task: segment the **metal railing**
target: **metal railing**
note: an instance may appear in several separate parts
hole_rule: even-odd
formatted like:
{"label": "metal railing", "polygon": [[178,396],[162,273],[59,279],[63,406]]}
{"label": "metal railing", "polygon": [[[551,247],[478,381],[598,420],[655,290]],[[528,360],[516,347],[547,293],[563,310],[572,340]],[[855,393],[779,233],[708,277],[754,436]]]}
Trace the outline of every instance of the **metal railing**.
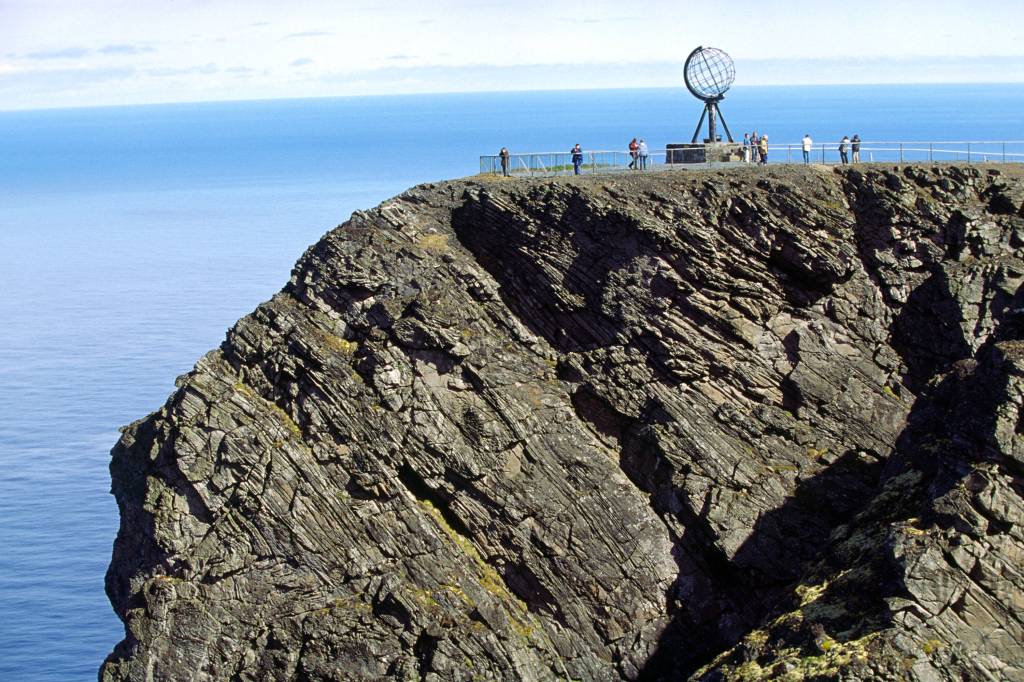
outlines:
{"label": "metal railing", "polygon": [[[1024,162],[1024,141],[861,141],[859,151],[859,163],[881,162],[890,163],[935,162],[990,163]],[[739,150],[730,161],[711,160],[695,163],[682,163],[679,149],[651,150],[647,157],[634,158],[629,151],[585,151],[578,171],[582,174],[628,172],[634,162],[636,171],[739,166],[744,165],[742,147],[738,145]],[[570,175],[575,173],[571,152],[510,153],[507,162],[507,174],[515,176],[539,176]],[[802,143],[768,144],[768,164],[804,164]],[[841,164],[842,160],[838,142],[815,142],[808,155],[808,162],[818,164]],[[480,160],[480,174],[503,174],[501,155],[481,155]],[[856,163],[852,145],[847,145],[847,155],[850,163]],[[758,161],[752,160],[748,164],[753,165]]]}

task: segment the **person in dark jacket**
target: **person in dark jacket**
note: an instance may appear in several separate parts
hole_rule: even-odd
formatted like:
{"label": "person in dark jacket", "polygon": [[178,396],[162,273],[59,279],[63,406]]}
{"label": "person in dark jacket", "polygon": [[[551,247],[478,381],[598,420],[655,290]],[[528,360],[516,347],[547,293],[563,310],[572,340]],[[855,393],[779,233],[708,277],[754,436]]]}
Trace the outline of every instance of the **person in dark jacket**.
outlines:
{"label": "person in dark jacket", "polygon": [[861,140],[858,134],[855,134],[852,139],[851,142],[852,159],[853,163],[859,163],[861,159],[860,158],[860,154]]}
{"label": "person in dark jacket", "polygon": [[502,172],[503,176],[508,177],[509,175],[508,167],[510,155],[510,153],[507,147],[502,147],[499,154]]}
{"label": "person in dark jacket", "polygon": [[634,137],[628,145],[629,153],[631,160],[629,166],[630,170],[636,170],[638,165],[638,152],[639,146],[636,138]]}
{"label": "person in dark jacket", "polygon": [[849,137],[844,135],[840,142],[838,149],[840,156],[842,164],[849,164],[848,151],[848,146],[850,142]]}
{"label": "person in dark jacket", "polygon": [[581,175],[581,168],[583,161],[583,151],[578,143],[571,149],[571,158],[575,175]]}

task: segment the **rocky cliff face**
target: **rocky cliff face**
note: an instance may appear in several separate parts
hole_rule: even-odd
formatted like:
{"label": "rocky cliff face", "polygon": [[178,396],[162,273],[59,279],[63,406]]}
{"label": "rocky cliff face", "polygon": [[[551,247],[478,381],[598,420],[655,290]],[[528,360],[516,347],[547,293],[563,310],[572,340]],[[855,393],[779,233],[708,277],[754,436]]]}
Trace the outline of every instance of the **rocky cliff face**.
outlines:
{"label": "rocky cliff face", "polygon": [[1024,531],[1022,409],[1024,398],[1024,177],[1009,168],[901,167],[742,170],[526,181],[465,181],[422,186],[354,217],[305,253],[283,291],[236,324],[221,347],[202,358],[162,409],[125,429],[110,466],[122,519],[106,588],[127,632],[100,671],[103,680],[644,679],[1024,679]]}

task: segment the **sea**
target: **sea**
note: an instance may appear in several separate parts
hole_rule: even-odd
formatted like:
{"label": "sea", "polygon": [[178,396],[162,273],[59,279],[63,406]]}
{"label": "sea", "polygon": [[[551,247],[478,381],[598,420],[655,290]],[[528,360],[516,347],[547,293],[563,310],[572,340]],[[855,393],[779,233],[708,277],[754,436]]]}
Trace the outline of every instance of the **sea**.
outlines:
{"label": "sea", "polygon": [[[124,632],[104,593],[104,577],[118,525],[118,511],[109,490],[109,452],[123,426],[159,408],[174,389],[174,379],[221,341],[231,324],[280,289],[303,251],[357,209],[371,207],[413,185],[476,174],[481,154],[495,154],[503,145],[515,152],[565,151],[578,142],[586,149],[623,149],[632,137],[644,137],[652,149],[689,140],[703,106],[682,88],[530,92],[285,100],[0,112],[0,680],[90,681]],[[1024,84],[965,85],[734,87],[720,106],[733,134],[756,130],[770,134],[771,141],[797,143],[805,133],[824,141],[858,133],[864,140],[1022,140]]]}

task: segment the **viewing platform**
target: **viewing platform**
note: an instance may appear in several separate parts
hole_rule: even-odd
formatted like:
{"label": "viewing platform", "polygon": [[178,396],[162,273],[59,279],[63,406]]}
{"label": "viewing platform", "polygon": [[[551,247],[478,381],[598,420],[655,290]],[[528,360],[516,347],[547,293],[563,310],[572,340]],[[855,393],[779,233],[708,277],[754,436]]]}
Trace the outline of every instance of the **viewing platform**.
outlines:
{"label": "viewing platform", "polygon": [[[1024,163],[1024,141],[861,141],[860,146],[860,163],[954,162],[959,163]],[[571,151],[553,152],[510,153],[506,172],[511,176],[546,176],[569,175],[574,173]],[[636,171],[703,169],[749,165],[756,165],[756,161],[744,162],[741,155],[732,154],[734,160],[687,163],[680,162],[679,150],[674,149],[650,150],[645,163],[641,157],[636,160]],[[584,151],[580,174],[635,172],[629,166],[634,160],[629,151],[623,150]],[[804,164],[802,143],[768,144],[768,164]],[[809,155],[809,164],[838,165],[842,163],[838,141],[814,142]],[[502,174],[501,156],[496,154],[479,156],[479,174]],[[733,144],[732,148],[739,147],[742,154],[742,145]]]}

